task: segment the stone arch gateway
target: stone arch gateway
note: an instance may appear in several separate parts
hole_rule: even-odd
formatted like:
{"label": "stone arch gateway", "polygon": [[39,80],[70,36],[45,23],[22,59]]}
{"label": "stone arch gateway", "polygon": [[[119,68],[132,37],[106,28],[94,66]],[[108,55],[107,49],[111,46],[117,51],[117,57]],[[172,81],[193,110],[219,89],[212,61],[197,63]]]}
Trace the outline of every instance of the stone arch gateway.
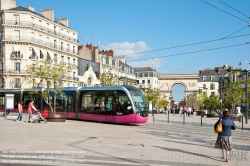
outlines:
{"label": "stone arch gateway", "polygon": [[182,84],[185,88],[185,90],[186,96],[191,95],[198,92],[198,78],[199,80],[198,74],[162,74],[159,76],[160,84],[160,98],[163,98],[167,96],[172,96],[172,93],[171,88],[176,84]]}

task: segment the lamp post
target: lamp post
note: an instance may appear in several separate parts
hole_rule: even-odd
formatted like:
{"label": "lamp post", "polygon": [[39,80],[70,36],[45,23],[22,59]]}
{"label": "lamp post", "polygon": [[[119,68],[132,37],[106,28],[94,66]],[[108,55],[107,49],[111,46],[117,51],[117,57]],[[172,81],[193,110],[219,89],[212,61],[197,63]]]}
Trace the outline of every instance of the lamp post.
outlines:
{"label": "lamp post", "polygon": [[248,81],[247,83],[248,77],[248,72],[250,71],[246,70],[245,69],[246,75],[246,81],[245,85],[246,95],[245,93],[246,97],[245,103],[246,101],[245,105],[246,103],[246,124],[248,124],[248,110],[249,112],[248,108],[249,110],[248,105]]}
{"label": "lamp post", "polygon": [[222,89],[223,77],[221,76],[219,80],[220,86],[220,111],[222,111]]}

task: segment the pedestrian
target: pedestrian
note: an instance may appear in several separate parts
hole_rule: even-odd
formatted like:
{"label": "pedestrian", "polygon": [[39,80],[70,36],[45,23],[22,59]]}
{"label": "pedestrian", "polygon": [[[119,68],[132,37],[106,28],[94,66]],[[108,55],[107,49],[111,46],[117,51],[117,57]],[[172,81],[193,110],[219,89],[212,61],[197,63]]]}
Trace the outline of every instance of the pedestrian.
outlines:
{"label": "pedestrian", "polygon": [[[19,112],[16,122],[22,122],[22,118],[23,108],[23,102],[21,101],[19,101],[18,106],[18,110]],[[20,120],[19,121],[19,119],[20,119]]]}
{"label": "pedestrian", "polygon": [[183,108],[181,105],[179,112],[181,118],[182,115],[183,109]]}
{"label": "pedestrian", "polygon": [[187,107],[185,106],[183,110],[183,113],[185,117],[187,113]]}
{"label": "pedestrian", "polygon": [[221,118],[222,120],[222,132],[220,133],[218,133],[217,139],[215,143],[215,148],[218,148],[222,150],[222,159],[226,161],[224,162],[228,162],[228,159],[229,151],[233,150],[232,149],[232,139],[231,134],[232,136],[231,130],[235,130],[236,128],[236,126],[233,121],[230,117],[230,110],[229,112],[226,108],[223,112],[223,116],[215,123],[214,128],[215,129],[218,124]]}
{"label": "pedestrian", "polygon": [[192,111],[191,107],[188,107],[187,111],[188,115],[188,117],[191,117],[191,113]]}
{"label": "pedestrian", "polygon": [[36,110],[37,112],[37,110],[34,105],[34,100],[31,100],[28,106],[28,110],[29,118],[28,123],[30,123],[32,119],[32,109]]}

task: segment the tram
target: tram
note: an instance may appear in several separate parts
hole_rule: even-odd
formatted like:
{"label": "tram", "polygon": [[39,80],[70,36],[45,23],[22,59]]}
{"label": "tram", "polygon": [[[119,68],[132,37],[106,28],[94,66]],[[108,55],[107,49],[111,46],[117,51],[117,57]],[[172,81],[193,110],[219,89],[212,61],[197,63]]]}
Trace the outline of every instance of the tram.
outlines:
{"label": "tram", "polygon": [[[146,103],[145,98],[140,89],[132,86],[108,86],[106,87],[81,87],[83,88],[72,87],[58,88],[67,96],[63,98],[59,95],[56,96],[56,114],[61,114],[66,115],[68,119],[74,119],[91,121],[108,122],[124,124],[136,124],[143,123],[147,122],[148,118],[148,108],[146,107]],[[17,106],[19,101],[23,101],[24,113],[27,113],[27,108],[30,101],[34,99],[34,105],[40,110],[49,110],[49,106],[45,102],[41,95],[32,93],[35,90],[27,89],[2,89],[0,92],[0,112],[4,112],[5,100],[5,94],[14,94],[14,109],[10,109],[10,113],[14,112],[18,112]],[[53,95],[51,95],[48,100],[53,104]],[[38,91],[46,91],[46,89],[35,89]],[[32,113],[36,113],[35,111]]]}

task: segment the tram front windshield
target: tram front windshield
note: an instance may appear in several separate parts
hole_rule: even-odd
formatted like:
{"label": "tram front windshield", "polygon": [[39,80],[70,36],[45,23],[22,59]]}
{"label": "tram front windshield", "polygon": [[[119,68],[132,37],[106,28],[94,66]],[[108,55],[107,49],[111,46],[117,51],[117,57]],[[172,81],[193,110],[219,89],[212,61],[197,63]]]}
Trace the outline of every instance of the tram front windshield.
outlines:
{"label": "tram front windshield", "polygon": [[135,109],[136,114],[137,113],[142,112],[146,112],[148,111],[146,107],[146,102],[145,98],[143,94],[140,90],[136,90],[128,89],[130,93],[134,103],[136,111]]}

